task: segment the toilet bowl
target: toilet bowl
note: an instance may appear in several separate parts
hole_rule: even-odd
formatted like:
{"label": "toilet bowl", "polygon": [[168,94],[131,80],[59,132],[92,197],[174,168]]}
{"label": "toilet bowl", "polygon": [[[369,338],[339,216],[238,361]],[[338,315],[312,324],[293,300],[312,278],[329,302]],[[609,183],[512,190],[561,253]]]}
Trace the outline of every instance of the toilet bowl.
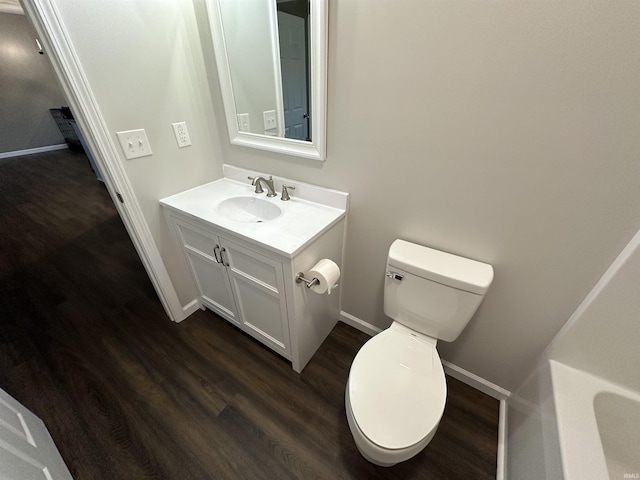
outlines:
{"label": "toilet bowl", "polygon": [[444,372],[436,348],[435,340],[420,334],[395,322],[390,328],[377,335],[362,348],[352,364],[345,394],[345,406],[348,420],[356,445],[363,456],[372,463],[382,466],[391,466],[412,457],[423,449],[434,436],[445,408],[447,390]]}
{"label": "toilet bowl", "polygon": [[347,418],[356,446],[365,459],[380,466],[391,466],[413,457],[426,447],[434,436],[445,409],[447,389],[445,376],[436,346],[438,340],[453,341],[459,336],[481,303],[493,279],[493,269],[490,265],[400,240],[395,240],[389,250],[384,290],[384,311],[393,321],[390,327],[375,336],[363,345],[353,361],[346,386],[345,405]]}

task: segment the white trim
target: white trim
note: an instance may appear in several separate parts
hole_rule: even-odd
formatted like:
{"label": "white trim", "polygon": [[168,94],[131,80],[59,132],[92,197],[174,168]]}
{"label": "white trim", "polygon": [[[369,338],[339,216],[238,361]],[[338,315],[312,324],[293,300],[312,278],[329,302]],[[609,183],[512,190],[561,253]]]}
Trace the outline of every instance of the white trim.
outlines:
{"label": "white trim", "polygon": [[0,13],[23,15],[25,14],[18,0],[14,0],[14,2],[3,2],[0,6]]}
{"label": "white trim", "polygon": [[0,153],[0,159],[15,157],[34,154],[65,149],[69,146],[65,143],[66,144],[59,144],[46,146],[27,149]]}
{"label": "white trim", "polygon": [[197,311],[197,310],[204,309],[204,308],[200,301],[196,298],[182,307],[184,319],[178,320],[178,322],[183,320],[185,319]]}
{"label": "white trim", "polygon": [[257,134],[239,131],[236,109],[223,29],[220,0],[206,0],[207,8],[217,67],[230,141],[233,144],[260,149],[322,161],[326,159],[326,116],[327,94],[328,0],[310,0],[310,39],[311,91],[311,110],[312,114],[311,131],[311,142]]}
{"label": "white trim", "polygon": [[339,316],[339,320],[359,330],[372,336],[376,335],[383,330],[377,327],[354,316],[343,311],[340,311]]}
{"label": "white trim", "polygon": [[[441,360],[446,373],[452,377],[496,399],[501,401],[510,397],[511,393],[507,390],[483,378],[445,360]],[[382,329],[352,315],[340,310],[339,320],[359,330],[372,336],[382,331]]]}
{"label": "white trim", "polygon": [[487,380],[460,367],[445,360],[441,360],[445,371],[449,375],[478,390],[498,400],[503,400],[508,398],[512,395],[509,391]]}
{"label": "white trim", "polygon": [[507,433],[508,421],[507,417],[508,407],[506,399],[501,399],[500,404],[499,420],[498,439],[497,462],[496,480],[507,480],[507,467],[506,463],[507,459]]}
{"label": "white trim", "polygon": [[[79,126],[102,174],[107,188],[163,306],[170,319],[174,321],[184,320],[184,312],[155,242],[125,171],[119,160],[119,154],[108,129],[57,7],[54,0],[24,0],[25,12],[33,23],[47,53]],[[118,201],[118,193],[123,197],[125,204]]]}
{"label": "white trim", "polygon": [[276,103],[278,107],[276,111],[277,115],[277,136],[283,137],[285,124],[284,115],[284,98],[282,82],[281,59],[280,61],[279,33],[277,4],[275,0],[269,0],[270,4],[270,16],[269,20],[270,24],[270,30],[272,34],[271,42],[272,48],[272,61],[274,69],[274,79],[276,94]]}

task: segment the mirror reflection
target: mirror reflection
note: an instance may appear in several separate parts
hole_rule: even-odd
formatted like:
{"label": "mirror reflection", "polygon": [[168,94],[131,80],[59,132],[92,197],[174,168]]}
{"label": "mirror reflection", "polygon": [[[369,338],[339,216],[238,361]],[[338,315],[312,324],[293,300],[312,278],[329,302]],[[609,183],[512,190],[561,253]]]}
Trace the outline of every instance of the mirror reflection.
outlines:
{"label": "mirror reflection", "polygon": [[304,141],[311,141],[311,100],[309,28],[309,0],[220,0],[219,5],[237,119],[238,131]]}

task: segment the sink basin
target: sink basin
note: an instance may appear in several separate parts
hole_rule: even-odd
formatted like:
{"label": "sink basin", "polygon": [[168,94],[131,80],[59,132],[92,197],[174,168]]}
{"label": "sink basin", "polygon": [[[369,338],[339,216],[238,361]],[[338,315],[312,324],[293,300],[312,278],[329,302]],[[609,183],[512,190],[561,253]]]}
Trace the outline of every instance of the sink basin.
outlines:
{"label": "sink basin", "polygon": [[217,207],[218,212],[230,219],[241,222],[250,223],[259,223],[276,219],[282,214],[282,209],[277,205],[269,201],[255,197],[240,196],[226,199],[221,202]]}

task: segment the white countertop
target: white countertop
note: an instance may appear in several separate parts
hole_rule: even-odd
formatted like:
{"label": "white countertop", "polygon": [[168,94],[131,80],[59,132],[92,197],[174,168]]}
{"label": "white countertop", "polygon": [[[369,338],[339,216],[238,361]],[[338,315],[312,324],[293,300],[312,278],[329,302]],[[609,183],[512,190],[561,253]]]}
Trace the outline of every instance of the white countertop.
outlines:
{"label": "white countertop", "polygon": [[[244,182],[227,178],[218,180],[160,200],[163,206],[198,221],[203,221],[211,226],[282,255],[292,258],[315,239],[346,215],[346,208],[337,208],[297,197],[292,190],[290,201],[282,201],[279,193],[276,197],[268,198],[265,193],[255,194],[254,189],[248,181]],[[278,218],[260,223],[246,223],[230,219],[218,212],[217,207],[223,200],[237,196],[256,197],[275,204],[284,211]],[[298,182],[286,182],[294,185]]]}

